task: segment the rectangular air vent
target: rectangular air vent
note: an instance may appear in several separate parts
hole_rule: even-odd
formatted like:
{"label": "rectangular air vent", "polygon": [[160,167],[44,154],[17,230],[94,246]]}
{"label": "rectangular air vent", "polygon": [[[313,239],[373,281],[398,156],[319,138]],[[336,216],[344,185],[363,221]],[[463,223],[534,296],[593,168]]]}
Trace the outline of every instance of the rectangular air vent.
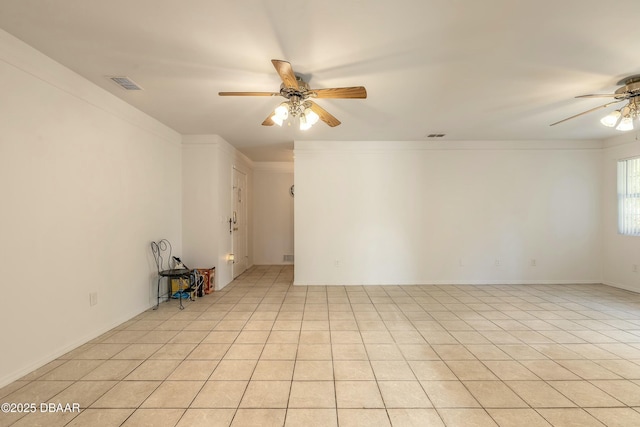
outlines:
{"label": "rectangular air vent", "polygon": [[116,76],[114,77],[108,77],[109,79],[121,87],[126,90],[142,90],[142,88],[137,84],[130,79],[130,78],[122,76]]}
{"label": "rectangular air vent", "polygon": [[435,134],[429,134],[428,133],[427,138],[441,138],[445,136],[445,134],[437,134],[433,133]]}
{"label": "rectangular air vent", "polygon": [[283,262],[294,262],[294,255],[283,255]]}

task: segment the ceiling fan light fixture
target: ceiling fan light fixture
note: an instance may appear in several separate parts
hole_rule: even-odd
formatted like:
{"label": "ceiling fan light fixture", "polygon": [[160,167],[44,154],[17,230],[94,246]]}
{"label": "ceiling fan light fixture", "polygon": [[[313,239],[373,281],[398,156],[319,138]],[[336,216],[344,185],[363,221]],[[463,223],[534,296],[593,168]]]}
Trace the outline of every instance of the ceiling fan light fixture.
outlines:
{"label": "ceiling fan light fixture", "polygon": [[607,98],[611,101],[566,118],[550,125],[553,126],[584,115],[603,108],[626,101],[628,104],[612,112],[600,120],[603,125],[609,127],[615,127],[615,129],[623,131],[633,130],[633,120],[640,117],[640,74],[636,74],[619,81],[617,85],[623,85],[614,91],[614,93],[596,94],[588,94],[576,96],[576,98]]}
{"label": "ceiling fan light fixture", "polygon": [[283,122],[283,119],[276,114],[274,114],[271,118],[272,121],[279,126],[282,126]]}
{"label": "ceiling fan light fixture", "polygon": [[[305,115],[304,120],[300,120],[300,129],[304,130],[308,129],[320,119],[332,128],[342,124],[337,118],[309,99],[310,98],[355,99],[367,99],[366,89],[362,86],[319,89],[311,89],[308,83],[299,75],[295,74],[290,63],[282,60],[273,59],[271,61],[282,81],[279,92],[218,92],[219,96],[281,96],[287,100],[279,105],[270,116],[262,122],[262,126],[271,126],[275,124],[281,127],[283,122],[290,118],[299,118]],[[291,121],[287,124],[291,126]]]}
{"label": "ceiling fan light fixture", "polygon": [[601,119],[600,121],[604,126],[611,127],[615,127],[618,123],[620,119],[621,115],[621,113],[619,110],[615,110],[610,113],[606,116]]}
{"label": "ceiling fan light fixture", "polygon": [[289,105],[286,103],[282,103],[276,108],[274,112],[274,116],[279,118],[281,122],[287,119],[289,115]]}
{"label": "ceiling fan light fixture", "polygon": [[300,115],[300,120],[299,129],[303,131],[310,129],[312,126],[312,125],[307,119],[306,115],[304,113]]}
{"label": "ceiling fan light fixture", "polygon": [[319,119],[319,115],[314,112],[311,108],[306,108],[304,112],[304,117],[305,115],[306,120],[311,126],[317,123]]}
{"label": "ceiling fan light fixture", "polygon": [[633,130],[634,128],[633,124],[633,120],[631,116],[624,116],[620,121],[620,122],[616,128],[616,130],[622,131],[626,131]]}

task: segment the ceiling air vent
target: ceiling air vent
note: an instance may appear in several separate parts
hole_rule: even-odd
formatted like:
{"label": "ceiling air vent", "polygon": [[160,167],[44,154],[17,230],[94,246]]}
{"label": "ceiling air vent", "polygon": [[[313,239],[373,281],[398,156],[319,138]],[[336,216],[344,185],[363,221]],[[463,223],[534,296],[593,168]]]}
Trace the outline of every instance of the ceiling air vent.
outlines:
{"label": "ceiling air vent", "polygon": [[130,79],[130,78],[122,76],[118,76],[114,77],[108,77],[109,79],[121,87],[126,90],[142,90],[142,88]]}

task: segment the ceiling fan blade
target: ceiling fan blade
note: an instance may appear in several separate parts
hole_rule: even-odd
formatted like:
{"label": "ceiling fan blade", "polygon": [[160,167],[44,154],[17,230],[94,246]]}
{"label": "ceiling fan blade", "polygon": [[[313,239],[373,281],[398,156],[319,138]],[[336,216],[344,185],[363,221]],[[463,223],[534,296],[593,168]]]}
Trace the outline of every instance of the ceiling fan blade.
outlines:
{"label": "ceiling fan blade", "polygon": [[267,92],[219,92],[219,96],[277,96],[281,94],[279,93]]}
{"label": "ceiling fan blade", "polygon": [[291,65],[288,61],[276,60],[275,59],[271,61],[282,80],[286,88],[293,88],[297,90],[299,89],[299,86]]}
{"label": "ceiling fan blade", "polygon": [[567,121],[592,112],[600,109],[605,108],[611,105],[624,101],[626,99],[620,99],[622,100],[618,100],[611,102],[605,104],[588,110],[572,116],[551,124],[550,126],[553,126]]}
{"label": "ceiling fan blade", "polygon": [[332,128],[341,124],[341,122],[336,118],[321,107],[315,103],[308,101],[311,105],[310,106],[311,110],[318,114],[319,118]]}
{"label": "ceiling fan blade", "polygon": [[621,99],[625,99],[629,97],[628,96],[625,92],[625,94],[618,94],[614,93],[612,94],[590,94],[577,96],[574,98],[603,98],[612,97]]}
{"label": "ceiling fan blade", "polygon": [[334,88],[322,89],[311,89],[312,94],[311,96],[318,98],[331,98],[354,99],[363,99],[367,98],[367,94],[366,89],[362,86],[355,87]]}
{"label": "ceiling fan blade", "polygon": [[273,126],[275,123],[272,121],[271,116],[270,114],[262,123],[263,126]]}

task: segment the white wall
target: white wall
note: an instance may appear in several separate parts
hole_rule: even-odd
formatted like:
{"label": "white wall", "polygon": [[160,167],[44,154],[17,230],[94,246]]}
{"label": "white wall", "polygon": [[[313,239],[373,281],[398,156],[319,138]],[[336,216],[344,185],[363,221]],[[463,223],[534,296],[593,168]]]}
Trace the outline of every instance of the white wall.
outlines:
{"label": "white wall", "polygon": [[[181,243],[181,205],[172,201],[179,200],[181,189],[180,162],[180,135],[128,105],[4,32],[0,30],[0,66],[2,101],[0,105],[0,180],[3,184],[0,214],[0,275],[3,285],[0,322],[4,327],[0,355],[0,387],[150,307],[155,301],[155,268],[149,246],[150,240],[169,238],[179,252]],[[98,305],[89,307],[90,292],[98,292]]]}
{"label": "white wall", "polygon": [[603,159],[603,283],[637,292],[640,292],[640,273],[633,271],[633,264],[640,266],[640,238],[636,236],[627,236],[618,234],[617,227],[617,161],[624,158],[640,156],[640,142],[635,139],[635,134],[625,134],[619,137],[607,141]]}
{"label": "white wall", "polygon": [[601,143],[584,141],[510,142],[355,142],[305,141],[295,144],[295,261],[295,284],[562,283],[597,283],[601,281],[602,162]]}
{"label": "white wall", "polygon": [[202,136],[184,136],[183,141],[182,166],[182,182],[183,186],[182,197],[183,261],[189,266],[195,268],[209,268],[214,266],[219,267],[218,256],[218,241],[219,237],[217,223],[222,221],[218,199],[219,190],[217,169],[218,157],[218,145],[219,137],[215,136],[206,137]]}
{"label": "white wall", "polygon": [[293,264],[289,261],[285,262],[283,255],[294,255],[294,223],[293,208],[294,202],[289,191],[294,182],[293,163],[289,162],[263,162],[254,164],[254,238],[253,245],[254,263],[260,265]]}
{"label": "white wall", "polygon": [[[232,264],[226,260],[227,254],[232,253],[232,237],[229,231],[228,220],[233,213],[232,183],[233,167],[237,168],[247,175],[248,192],[248,241],[252,242],[252,162],[218,135],[188,135],[183,137],[183,155],[182,160],[183,177],[182,196],[184,261],[191,267],[216,267],[216,289],[221,289],[233,280]],[[253,264],[250,243],[248,267]]]}

